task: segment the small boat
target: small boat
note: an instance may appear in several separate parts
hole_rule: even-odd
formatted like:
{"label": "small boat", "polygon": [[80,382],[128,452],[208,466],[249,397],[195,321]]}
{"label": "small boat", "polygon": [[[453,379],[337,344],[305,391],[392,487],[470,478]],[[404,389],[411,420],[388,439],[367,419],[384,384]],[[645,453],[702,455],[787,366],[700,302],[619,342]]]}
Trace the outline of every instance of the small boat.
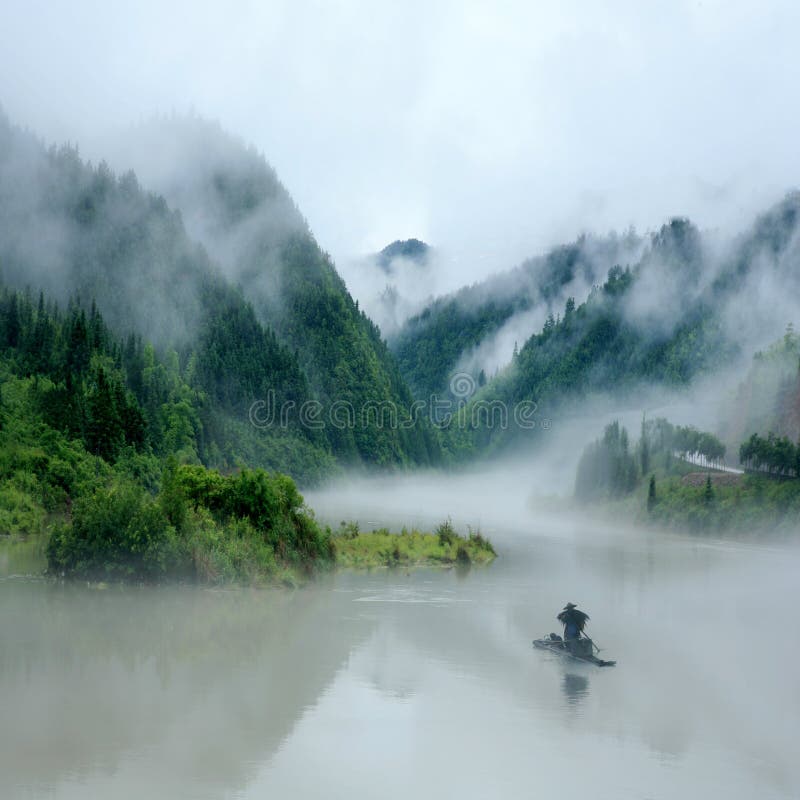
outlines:
{"label": "small boat", "polygon": [[604,660],[597,657],[593,652],[597,649],[592,640],[585,636],[573,641],[568,645],[558,634],[551,633],[548,637],[533,640],[533,646],[540,649],[544,649],[565,657],[602,667],[614,666],[617,661]]}

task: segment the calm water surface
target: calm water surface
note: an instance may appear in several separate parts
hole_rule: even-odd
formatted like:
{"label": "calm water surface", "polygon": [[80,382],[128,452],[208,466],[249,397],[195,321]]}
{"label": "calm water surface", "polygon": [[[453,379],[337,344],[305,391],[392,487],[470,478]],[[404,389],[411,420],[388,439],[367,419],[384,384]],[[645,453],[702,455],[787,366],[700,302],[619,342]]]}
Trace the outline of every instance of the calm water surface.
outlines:
{"label": "calm water surface", "polygon": [[[618,531],[484,502],[480,522],[501,553],[494,565],[483,570],[341,573],[301,591],[214,590],[186,587],[128,588],[56,584],[34,577],[42,561],[34,543],[0,546],[0,798],[527,798],[535,796],[617,798],[797,798],[800,794],[800,691],[798,638],[793,621],[800,562],[797,547],[778,542],[736,542]],[[601,670],[532,650],[531,639],[557,628],[553,617],[568,599],[589,610],[591,632],[618,667]],[[359,518],[364,526],[396,516],[436,514],[434,503],[373,485],[371,506],[336,491],[311,498],[322,516]],[[458,507],[465,517],[476,514],[467,501]]]}

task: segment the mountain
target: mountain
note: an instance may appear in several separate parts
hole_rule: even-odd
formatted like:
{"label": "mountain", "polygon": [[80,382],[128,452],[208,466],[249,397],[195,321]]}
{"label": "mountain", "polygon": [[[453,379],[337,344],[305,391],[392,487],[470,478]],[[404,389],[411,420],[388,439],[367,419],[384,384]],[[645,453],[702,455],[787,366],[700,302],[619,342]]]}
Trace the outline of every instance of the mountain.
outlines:
{"label": "mountain", "polygon": [[800,339],[790,322],[783,337],[764,350],[757,352],[747,373],[728,402],[724,404],[722,414],[722,432],[732,452],[749,436],[754,433],[765,435],[771,432],[797,442],[800,436]]}
{"label": "mountain", "polygon": [[[345,461],[387,464],[403,462],[430,463],[438,458],[437,440],[425,423],[403,427],[376,419],[375,409],[389,409],[400,423],[408,421],[412,397],[378,329],[354,301],[327,254],[321,250],[298,209],[272,169],[258,153],[226,133],[216,124],[190,117],[173,117],[144,124],[132,130],[129,140],[119,137],[117,163],[126,161],[182,215],[188,231],[213,255],[225,273],[252,303],[261,322],[273,327],[279,340],[297,354],[315,394],[327,412],[332,406],[349,409],[358,425],[328,425],[327,432],[334,452]],[[157,161],[152,158],[154,151],[162,155]]]}
{"label": "mountain", "polygon": [[577,306],[571,298],[565,305],[562,315],[548,317],[541,330],[525,341],[510,364],[476,393],[449,424],[447,449],[462,457],[507,445],[530,425],[498,425],[492,414],[502,407],[508,412],[522,404],[535,409],[538,419],[557,419],[575,411],[589,398],[610,397],[616,402],[633,402],[643,391],[656,387],[673,389],[687,386],[697,376],[714,376],[732,367],[740,356],[753,352],[764,339],[774,339],[776,326],[784,326],[798,310],[793,298],[800,287],[800,260],[796,259],[800,217],[800,196],[793,194],[758,218],[751,228],[720,252],[686,219],[672,219],[651,237],[641,258],[632,266],[611,268],[604,284],[593,288],[585,302]]}
{"label": "mountain", "polygon": [[[49,148],[3,119],[0,123],[0,274],[8,287],[39,289],[63,307],[72,298],[95,302],[110,330],[117,336],[150,343],[206,399],[196,452],[205,463],[234,466],[239,461],[287,470],[299,478],[318,477],[336,462],[385,465],[427,463],[437,458],[436,438],[424,424],[402,428],[399,423],[409,419],[411,396],[376,327],[359,311],[329,259],[317,245],[288,194],[264,160],[213,125],[196,120],[169,120],[138,136],[143,148],[171,169],[161,174],[172,194],[170,199],[143,189],[133,170],[117,177],[104,162],[95,167],[83,161],[74,147]],[[248,415],[255,400],[286,410],[286,417],[265,428],[252,425]],[[325,424],[335,403],[344,410],[344,424]],[[388,407],[399,424],[386,424],[380,413]]]}
{"label": "mountain", "polygon": [[381,269],[389,274],[393,273],[396,262],[410,262],[417,266],[423,267],[427,266],[431,253],[431,247],[419,239],[412,238],[407,240],[397,240],[384,247],[376,256],[376,262]]}
{"label": "mountain", "polygon": [[440,254],[437,250],[418,239],[395,240],[380,251],[352,258],[344,262],[342,268],[348,284],[358,297],[361,307],[378,326],[384,339],[391,339],[407,319],[426,305],[433,296],[432,288],[442,276]]}
{"label": "mountain", "polygon": [[434,394],[446,394],[453,373],[469,372],[477,382],[481,373],[490,376],[510,362],[516,343],[521,344],[543,324],[548,315],[561,309],[569,296],[585,297],[595,283],[603,281],[610,267],[637,259],[643,246],[640,238],[630,233],[622,237],[612,236],[601,238],[584,235],[571,244],[554,248],[544,256],[529,259],[515,269],[500,273],[450,295],[436,299],[419,313],[411,317],[389,341],[404,376],[417,397],[426,398]]}

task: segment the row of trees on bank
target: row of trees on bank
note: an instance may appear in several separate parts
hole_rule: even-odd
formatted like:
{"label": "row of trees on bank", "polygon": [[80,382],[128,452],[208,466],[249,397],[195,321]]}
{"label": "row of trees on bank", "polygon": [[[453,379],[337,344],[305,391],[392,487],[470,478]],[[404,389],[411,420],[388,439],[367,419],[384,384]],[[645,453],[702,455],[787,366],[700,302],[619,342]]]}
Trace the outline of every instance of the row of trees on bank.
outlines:
{"label": "row of trees on bank", "polygon": [[751,435],[741,446],[739,452],[740,461],[747,469],[766,472],[775,475],[791,477],[800,477],[800,442],[796,445],[786,436],[779,437],[770,431],[765,437],[758,434]]}
{"label": "row of trees on bank", "polygon": [[[708,465],[717,467],[721,466],[726,452],[726,447],[720,439],[711,433],[699,430],[693,426],[675,426],[664,418],[656,418],[652,420],[642,420],[642,436],[640,440],[640,450],[645,449],[652,453],[663,452],[670,452],[686,460],[699,456],[703,458]],[[647,472],[647,465],[643,462],[642,467],[643,472]]]}
{"label": "row of trees on bank", "polygon": [[639,441],[635,445],[631,445],[628,431],[617,420],[607,425],[601,438],[592,443],[585,449],[578,466],[575,493],[579,499],[586,500],[623,496],[633,491],[641,479],[647,475],[657,463],[668,471],[675,456],[686,459],[692,456],[701,456],[709,465],[721,463],[726,451],[725,445],[714,435],[689,426],[675,426],[662,417],[649,420],[643,419]]}

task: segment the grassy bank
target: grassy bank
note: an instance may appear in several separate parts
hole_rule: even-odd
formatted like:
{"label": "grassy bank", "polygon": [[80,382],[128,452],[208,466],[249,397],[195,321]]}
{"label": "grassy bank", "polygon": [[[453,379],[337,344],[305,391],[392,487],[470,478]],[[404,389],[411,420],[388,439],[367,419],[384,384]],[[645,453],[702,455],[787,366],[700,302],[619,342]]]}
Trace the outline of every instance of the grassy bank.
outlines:
{"label": "grassy bank", "polygon": [[336,562],[338,566],[358,569],[384,567],[444,566],[479,564],[487,564],[497,556],[490,542],[479,533],[470,532],[466,537],[457,533],[448,520],[431,533],[404,529],[399,533],[393,533],[385,529],[368,532],[360,532],[355,524],[343,524],[333,538]]}
{"label": "grassy bank", "polygon": [[582,505],[583,509],[613,522],[621,519],[656,528],[703,533],[748,533],[763,531],[792,534],[800,532],[800,481],[793,479],[779,479],[756,475],[735,475],[692,467],[680,475],[654,472],[655,498],[651,497],[649,481],[644,481],[630,494],[620,498],[609,498]]}
{"label": "grassy bank", "polygon": [[666,527],[697,531],[727,531],[746,532],[762,529],[795,532],[800,528],[800,479],[779,479],[755,475],[734,476],[722,473],[696,472],[681,477],[671,476],[655,480],[655,499],[648,502],[649,485],[645,484],[635,495],[635,513],[638,518]]}
{"label": "grassy bank", "polygon": [[[639,441],[633,446],[626,430],[616,422],[606,426],[603,437],[587,446],[578,467],[574,500],[591,513],[614,519],[624,519],[656,527],[698,532],[732,532],[773,531],[796,533],[800,527],[800,479],[764,473],[734,473],[692,464],[685,455],[699,452],[710,464],[724,457],[725,448],[716,437],[689,427],[672,426],[666,419],[643,420]],[[791,442],[770,436],[763,440],[752,436],[753,447],[759,451],[760,463],[792,473],[783,461],[770,461],[768,449],[793,453]]]}

